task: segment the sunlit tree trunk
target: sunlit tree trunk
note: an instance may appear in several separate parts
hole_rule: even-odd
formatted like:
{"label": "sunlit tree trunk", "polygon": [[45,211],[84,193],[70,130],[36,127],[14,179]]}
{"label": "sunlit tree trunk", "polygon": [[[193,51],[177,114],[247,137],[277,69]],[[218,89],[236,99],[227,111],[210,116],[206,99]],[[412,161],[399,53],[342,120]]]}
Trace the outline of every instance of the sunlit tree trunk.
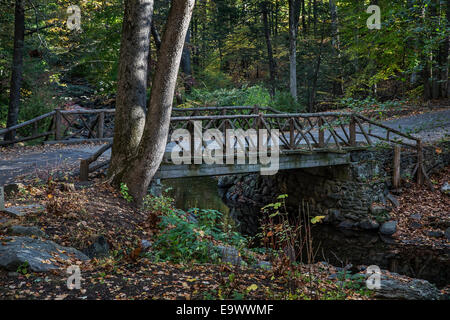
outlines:
{"label": "sunlit tree trunk", "polygon": [[161,162],[165,151],[169,128],[173,99],[179,67],[186,35],[189,25],[195,0],[173,0],[163,36],[154,77],[152,90],[147,113],[144,131],[137,152],[133,158],[126,162],[126,166],[122,167],[121,173],[116,176],[115,183],[122,182],[127,184],[130,193],[134,198],[137,204],[141,204],[146,193],[147,189]]}
{"label": "sunlit tree trunk", "polygon": [[153,10],[153,0],[126,0],[125,4],[118,73],[114,135],[110,169],[108,174],[112,176],[118,173],[128,162],[131,156],[135,154],[143,133],[146,115],[146,102],[147,74],[151,21]]}

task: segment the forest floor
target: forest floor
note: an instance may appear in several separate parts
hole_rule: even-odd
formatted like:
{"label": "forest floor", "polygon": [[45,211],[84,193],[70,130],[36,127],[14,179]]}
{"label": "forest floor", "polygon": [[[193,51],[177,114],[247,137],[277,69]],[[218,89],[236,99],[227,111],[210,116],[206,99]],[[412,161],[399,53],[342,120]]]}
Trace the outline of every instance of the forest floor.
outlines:
{"label": "forest floor", "polygon": [[[324,262],[292,266],[284,261],[274,261],[271,271],[221,263],[194,263],[182,264],[154,261],[145,249],[141,245],[142,238],[153,242],[158,231],[150,218],[150,213],[136,208],[125,200],[122,194],[97,178],[88,185],[76,182],[70,187],[72,179],[63,177],[61,181],[35,179],[8,198],[7,206],[38,203],[47,209],[43,212],[31,213],[25,216],[12,219],[4,213],[0,213],[0,243],[8,233],[8,228],[13,225],[36,226],[46,234],[48,239],[62,245],[81,249],[91,245],[100,234],[106,237],[112,256],[105,258],[94,258],[87,262],[76,262],[80,266],[82,277],[81,290],[68,290],[66,283],[68,275],[63,264],[59,270],[43,273],[29,271],[11,272],[0,270],[0,299],[198,299],[350,299],[363,300],[375,298],[373,291],[369,291],[359,282],[348,281],[344,288],[338,277],[330,277],[342,271]],[[393,238],[402,239],[411,234],[425,244],[434,245],[425,232],[438,228],[433,226],[433,222],[448,219],[448,196],[441,193],[439,188],[449,177],[450,167],[441,172],[430,176],[436,187],[432,192],[425,186],[413,185],[402,193],[400,200],[401,205],[392,213],[399,222],[399,229]],[[411,215],[420,208],[423,213],[423,227],[419,229],[411,227]],[[450,287],[440,290],[445,294],[450,294]],[[404,277],[403,281],[408,282],[410,278]]]}
{"label": "forest floor", "polygon": [[449,242],[444,235],[444,231],[450,227],[450,199],[449,195],[441,191],[443,185],[450,182],[450,167],[446,167],[441,171],[436,173],[431,176],[431,181],[433,186],[433,190],[424,186],[411,183],[409,187],[405,188],[401,195],[397,197],[400,206],[394,208],[391,214],[392,219],[398,221],[398,229],[394,236],[395,238],[422,245],[426,245],[435,248],[441,248],[447,246]]}
{"label": "forest floor", "polygon": [[149,220],[149,213],[135,208],[124,200],[120,193],[104,183],[88,186],[77,186],[76,190],[68,190],[60,187],[65,184],[51,182],[29,185],[15,194],[6,205],[17,204],[39,203],[47,208],[45,213],[33,213],[14,219],[0,213],[0,217],[8,221],[0,225],[0,241],[8,232],[8,227],[12,225],[37,226],[52,240],[62,245],[84,248],[93,242],[98,235],[104,235],[113,254],[107,258],[95,258],[88,262],[78,262],[82,273],[81,290],[69,290],[66,285],[68,275],[63,266],[59,270],[43,274],[32,272],[21,273],[0,271],[0,299],[220,299],[283,299],[296,297],[306,299],[368,299],[370,295],[369,291],[343,288],[335,281],[328,280],[329,275],[337,272],[333,267],[322,263],[306,266],[296,266],[295,271],[304,276],[292,278],[288,271],[289,267],[282,263],[271,271],[247,267],[213,263],[195,264],[177,264],[166,262],[154,262],[140,245],[142,238],[152,242],[156,231]]}

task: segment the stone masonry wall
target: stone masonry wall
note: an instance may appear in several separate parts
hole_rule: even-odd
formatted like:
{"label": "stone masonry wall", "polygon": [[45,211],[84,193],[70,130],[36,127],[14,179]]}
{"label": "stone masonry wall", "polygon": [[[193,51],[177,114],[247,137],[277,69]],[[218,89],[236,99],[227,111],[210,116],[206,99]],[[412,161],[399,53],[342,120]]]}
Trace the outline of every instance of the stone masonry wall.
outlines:
{"label": "stone masonry wall", "polygon": [[[393,148],[373,148],[372,150],[354,151],[351,155],[351,164],[347,165],[328,167],[321,167],[284,171],[272,176],[249,175],[231,176],[222,177],[219,181],[219,186],[222,190],[224,200],[231,209],[231,214],[233,218],[241,223],[240,231],[252,234],[257,231],[258,221],[261,207],[269,203],[276,201],[276,197],[281,194],[288,194],[287,204],[290,212],[295,212],[302,201],[309,201],[311,215],[326,215],[325,221],[346,228],[377,229],[380,222],[389,219],[388,211],[393,197],[389,192],[392,185]],[[424,147],[424,164],[429,174],[450,164],[450,141],[445,141],[432,146]],[[401,174],[404,181],[411,180],[413,171],[417,161],[417,156],[415,151],[402,150],[401,163]]]}

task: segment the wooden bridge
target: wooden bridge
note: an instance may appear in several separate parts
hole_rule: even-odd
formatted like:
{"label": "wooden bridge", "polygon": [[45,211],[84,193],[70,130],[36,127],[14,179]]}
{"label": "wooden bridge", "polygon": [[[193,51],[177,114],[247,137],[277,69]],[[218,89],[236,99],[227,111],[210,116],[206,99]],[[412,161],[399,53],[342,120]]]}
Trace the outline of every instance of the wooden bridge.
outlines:
{"label": "wooden bridge", "polygon": [[[254,106],[230,106],[226,107],[173,108],[167,149],[157,177],[162,179],[192,176],[201,176],[259,172],[262,165],[248,162],[250,154],[260,143],[270,146],[274,142],[271,136],[271,130],[279,130],[279,170],[345,164],[350,162],[349,151],[365,149],[376,144],[392,144],[417,150],[417,163],[415,171],[420,184],[426,175],[423,165],[422,145],[421,140],[356,113],[333,112],[315,113],[282,113],[271,108]],[[19,142],[40,139],[45,143],[95,142],[106,141],[111,142],[102,147],[89,158],[81,161],[80,170],[80,180],[87,180],[90,173],[108,165],[108,161],[101,162],[97,160],[112,146],[113,126],[115,109],[93,109],[61,110],[57,109],[51,112],[9,128],[0,130],[0,138],[12,130],[14,139],[9,141],[0,141],[0,146],[13,144]],[[195,164],[174,164],[171,158],[172,150],[177,144],[181,149],[190,149],[191,143],[169,140],[176,129],[185,129],[192,134],[196,133],[201,134],[207,130],[214,129],[225,136],[228,129],[256,130],[256,140],[246,136],[245,143],[246,162],[238,164],[216,164],[212,165],[203,163]],[[266,129],[267,134],[262,138],[259,129]],[[202,132],[195,132],[195,124],[200,125]],[[202,162],[197,160],[193,154],[191,163]],[[222,145],[229,148],[229,142],[223,140]],[[208,147],[204,140],[201,146],[203,150]],[[232,149],[236,147],[237,141],[233,141]]]}

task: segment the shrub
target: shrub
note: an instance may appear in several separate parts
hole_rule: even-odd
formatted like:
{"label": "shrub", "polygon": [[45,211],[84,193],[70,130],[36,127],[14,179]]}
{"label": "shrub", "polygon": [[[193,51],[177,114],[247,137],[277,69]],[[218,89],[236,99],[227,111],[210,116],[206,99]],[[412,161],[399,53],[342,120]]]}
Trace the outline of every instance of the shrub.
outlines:
{"label": "shrub", "polygon": [[146,209],[151,210],[156,210],[160,215],[160,220],[158,224],[159,231],[156,237],[154,248],[156,249],[155,256],[157,260],[171,261],[176,263],[196,261],[201,263],[218,261],[219,253],[213,245],[213,242],[219,242],[242,248],[246,243],[246,239],[236,232],[229,231],[225,232],[220,228],[221,224],[222,214],[218,210],[192,208],[186,212],[173,207],[173,200],[167,197],[164,196],[160,197],[148,197],[145,201]]}

